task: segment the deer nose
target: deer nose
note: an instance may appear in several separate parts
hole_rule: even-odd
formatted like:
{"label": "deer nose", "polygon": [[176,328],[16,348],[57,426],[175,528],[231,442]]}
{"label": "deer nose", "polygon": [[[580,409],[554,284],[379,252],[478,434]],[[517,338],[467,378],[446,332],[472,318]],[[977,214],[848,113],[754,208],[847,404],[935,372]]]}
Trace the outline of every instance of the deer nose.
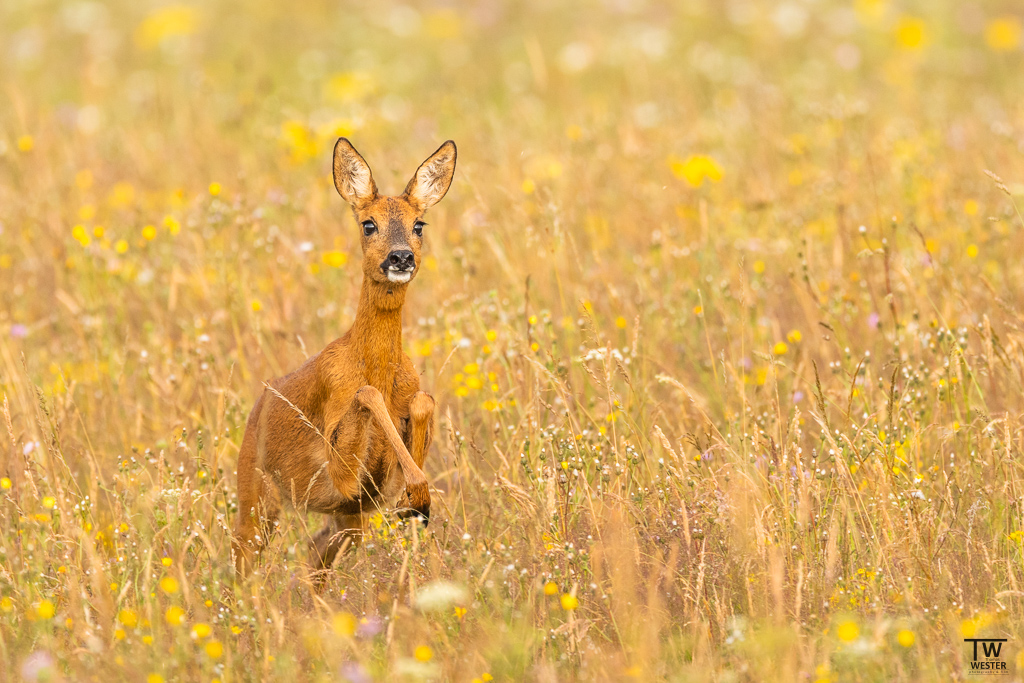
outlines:
{"label": "deer nose", "polygon": [[413,252],[408,250],[396,250],[391,252],[388,256],[387,262],[390,269],[394,270],[405,271],[413,270],[415,267],[415,258]]}

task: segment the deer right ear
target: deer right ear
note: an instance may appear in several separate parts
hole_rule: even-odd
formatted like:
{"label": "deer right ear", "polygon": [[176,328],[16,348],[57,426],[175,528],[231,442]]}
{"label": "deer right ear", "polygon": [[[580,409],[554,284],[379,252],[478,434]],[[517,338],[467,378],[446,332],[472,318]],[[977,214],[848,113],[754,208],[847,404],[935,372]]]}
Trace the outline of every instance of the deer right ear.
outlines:
{"label": "deer right ear", "polygon": [[333,177],[336,189],[343,199],[353,206],[358,207],[365,205],[377,197],[377,189],[370,168],[363,158],[349,141],[345,138],[339,138],[335,146],[333,161]]}

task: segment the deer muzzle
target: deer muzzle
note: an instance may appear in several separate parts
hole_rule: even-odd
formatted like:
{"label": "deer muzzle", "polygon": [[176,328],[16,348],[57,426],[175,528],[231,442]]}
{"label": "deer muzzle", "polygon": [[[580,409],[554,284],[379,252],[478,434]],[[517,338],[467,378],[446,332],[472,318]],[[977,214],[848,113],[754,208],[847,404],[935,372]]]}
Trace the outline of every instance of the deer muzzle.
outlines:
{"label": "deer muzzle", "polygon": [[412,251],[408,250],[392,250],[381,265],[381,269],[390,282],[403,283],[409,282],[415,269],[415,257]]}

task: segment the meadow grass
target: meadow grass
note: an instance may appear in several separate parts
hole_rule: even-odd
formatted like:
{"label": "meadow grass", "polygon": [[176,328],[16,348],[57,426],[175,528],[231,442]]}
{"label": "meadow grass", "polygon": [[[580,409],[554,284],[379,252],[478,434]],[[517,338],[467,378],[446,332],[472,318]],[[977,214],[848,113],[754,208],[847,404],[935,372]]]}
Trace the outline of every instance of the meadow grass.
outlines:
{"label": "meadow grass", "polygon": [[[4,0],[0,19],[0,679],[43,681],[455,680],[886,681],[960,680],[969,670],[971,636],[1002,637],[1011,678],[1024,663],[1024,469],[1024,348],[1022,20],[1017,3],[890,0],[516,2],[204,2]],[[288,510],[252,579],[235,583],[229,536],[236,510],[235,463],[246,417],[266,380],[289,371],[350,327],[360,284],[358,229],[330,181],[330,148],[344,134],[366,157],[383,192],[399,192],[419,162],[448,137],[460,146],[453,190],[427,217],[425,258],[406,305],[404,344],[438,403],[438,432],[425,469],[434,489],[430,527],[409,526],[385,510],[371,517],[363,544],[339,559],[319,592],[307,574],[308,543],[323,519]]]}

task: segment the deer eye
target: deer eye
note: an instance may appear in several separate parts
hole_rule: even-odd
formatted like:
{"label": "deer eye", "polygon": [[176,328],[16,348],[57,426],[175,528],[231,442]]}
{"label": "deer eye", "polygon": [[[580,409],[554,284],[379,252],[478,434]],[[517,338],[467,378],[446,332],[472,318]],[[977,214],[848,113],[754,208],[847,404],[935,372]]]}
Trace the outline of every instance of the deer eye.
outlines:
{"label": "deer eye", "polygon": [[422,236],[423,228],[426,224],[422,221],[418,221],[414,224],[413,231],[417,236]]}
{"label": "deer eye", "polygon": [[362,226],[365,236],[370,236],[377,232],[377,227],[373,220],[367,220],[362,223]]}

